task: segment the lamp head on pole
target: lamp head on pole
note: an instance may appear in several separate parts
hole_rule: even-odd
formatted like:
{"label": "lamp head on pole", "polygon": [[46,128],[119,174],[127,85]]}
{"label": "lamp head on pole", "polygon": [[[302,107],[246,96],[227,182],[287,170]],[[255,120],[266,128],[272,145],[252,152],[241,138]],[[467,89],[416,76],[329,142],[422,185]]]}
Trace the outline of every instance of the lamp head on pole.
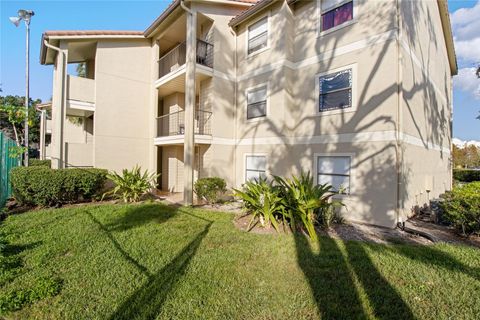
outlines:
{"label": "lamp head on pole", "polygon": [[34,16],[34,12],[31,10],[27,10],[22,9],[18,10],[18,16],[16,17],[10,17],[9,19],[17,28],[19,25],[21,20],[24,20],[27,25],[31,24],[30,23],[31,17]]}

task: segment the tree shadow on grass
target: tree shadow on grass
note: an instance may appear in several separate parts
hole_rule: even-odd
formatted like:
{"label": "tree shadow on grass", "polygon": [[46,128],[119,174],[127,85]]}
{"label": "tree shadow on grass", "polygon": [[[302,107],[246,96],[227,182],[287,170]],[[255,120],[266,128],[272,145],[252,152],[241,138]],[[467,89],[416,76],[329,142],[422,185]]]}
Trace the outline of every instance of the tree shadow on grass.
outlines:
{"label": "tree shadow on grass", "polygon": [[[463,273],[480,282],[480,268],[476,267],[469,267],[451,255],[436,248],[431,246],[407,246],[403,245],[391,247],[389,249],[394,252],[402,255],[414,261],[418,261],[423,264],[446,269],[455,272]],[[479,254],[480,257],[480,250],[478,250]]]}
{"label": "tree shadow on grass", "polygon": [[350,241],[345,243],[346,248],[348,255],[348,262],[351,266],[368,299],[370,305],[376,318],[385,319],[416,319],[410,308],[395,288],[390,284],[376,267],[367,252],[364,244],[356,242]]}
{"label": "tree shadow on grass", "polygon": [[314,252],[308,239],[300,234],[294,234],[295,239],[298,262],[310,286],[320,315],[322,319],[362,319],[371,317],[370,313],[360,298],[359,288],[363,291],[368,299],[368,303],[375,317],[383,319],[415,319],[411,310],[398,293],[386,280],[377,269],[361,245],[353,242],[346,244],[346,249],[342,251],[337,242],[330,238],[320,237],[318,241],[321,250],[318,254]]}
{"label": "tree shadow on grass", "polygon": [[178,208],[161,204],[155,203],[157,204],[151,204],[133,205],[126,209],[126,212],[120,217],[112,222],[104,226],[110,231],[124,231],[130,229],[135,228],[153,221],[160,224],[165,222],[177,214]]}
{"label": "tree shadow on grass", "polygon": [[168,296],[185,273],[191,260],[195,255],[202,241],[208,233],[213,222],[211,220],[204,228],[202,232],[197,235],[171,262],[154,275],[149,277],[146,284],[137,290],[125,301],[120,306],[110,317],[110,319],[154,319],[161,311],[162,307]]}

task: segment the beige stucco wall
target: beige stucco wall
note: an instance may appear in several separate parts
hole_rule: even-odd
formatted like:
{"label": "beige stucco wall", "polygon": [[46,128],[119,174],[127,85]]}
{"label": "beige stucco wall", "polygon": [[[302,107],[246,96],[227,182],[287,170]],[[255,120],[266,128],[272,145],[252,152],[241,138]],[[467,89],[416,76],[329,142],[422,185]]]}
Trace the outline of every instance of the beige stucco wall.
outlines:
{"label": "beige stucco wall", "polygon": [[401,40],[402,68],[402,131],[414,139],[417,145],[404,144],[403,180],[405,193],[403,197],[405,210],[409,213],[412,208],[426,204],[428,200],[438,196],[446,190],[451,190],[451,156],[449,152],[451,148],[451,108],[452,98],[451,75],[437,1],[401,1],[402,29]]}
{"label": "beige stucco wall", "polygon": [[131,168],[137,164],[143,168],[149,168],[150,163],[149,152],[152,147],[152,140],[150,136],[150,128],[153,124],[152,118],[154,115],[150,113],[151,68],[154,66],[149,63],[152,52],[149,40],[126,40],[108,41],[98,41],[96,53],[95,74],[96,88],[94,130],[95,134],[94,163],[96,167],[105,168],[118,171],[125,168]]}
{"label": "beige stucco wall", "polygon": [[87,78],[68,75],[67,78],[67,99],[85,102],[95,103],[95,80]]}

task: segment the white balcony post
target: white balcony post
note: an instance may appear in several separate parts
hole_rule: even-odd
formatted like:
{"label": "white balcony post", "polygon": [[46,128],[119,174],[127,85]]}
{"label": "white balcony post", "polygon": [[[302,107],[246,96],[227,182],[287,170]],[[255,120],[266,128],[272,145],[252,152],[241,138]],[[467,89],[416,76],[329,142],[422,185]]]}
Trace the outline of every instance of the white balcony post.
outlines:
{"label": "white balcony post", "polygon": [[45,154],[46,150],[45,146],[46,126],[47,126],[46,121],[46,112],[45,110],[41,110],[40,117],[40,158],[41,160],[45,160],[46,156]]}
{"label": "white balcony post", "polygon": [[195,151],[194,132],[194,121],[195,99],[195,80],[196,58],[196,34],[197,16],[195,11],[191,12],[186,12],[187,18],[186,53],[186,67],[185,90],[185,116],[184,165],[184,205],[192,205],[193,203],[194,160]]}
{"label": "white balcony post", "polygon": [[64,168],[64,126],[66,111],[66,89],[67,83],[66,79],[67,67],[67,55],[66,44],[61,43],[56,59],[54,70],[53,92],[52,103],[52,147],[51,151],[52,165],[52,169],[57,169]]}

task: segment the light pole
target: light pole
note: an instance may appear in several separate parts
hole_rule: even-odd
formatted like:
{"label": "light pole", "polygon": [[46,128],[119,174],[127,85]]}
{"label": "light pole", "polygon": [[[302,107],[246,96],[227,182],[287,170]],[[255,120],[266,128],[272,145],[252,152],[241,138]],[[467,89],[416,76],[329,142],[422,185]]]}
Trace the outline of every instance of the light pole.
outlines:
{"label": "light pole", "polygon": [[9,18],[12,23],[17,27],[19,26],[21,20],[25,21],[26,29],[26,83],[25,106],[25,132],[24,143],[26,147],[25,155],[24,160],[24,165],[28,167],[29,155],[29,127],[28,123],[29,111],[29,59],[30,25],[31,17],[34,16],[34,12],[31,10],[18,10],[18,16]]}

